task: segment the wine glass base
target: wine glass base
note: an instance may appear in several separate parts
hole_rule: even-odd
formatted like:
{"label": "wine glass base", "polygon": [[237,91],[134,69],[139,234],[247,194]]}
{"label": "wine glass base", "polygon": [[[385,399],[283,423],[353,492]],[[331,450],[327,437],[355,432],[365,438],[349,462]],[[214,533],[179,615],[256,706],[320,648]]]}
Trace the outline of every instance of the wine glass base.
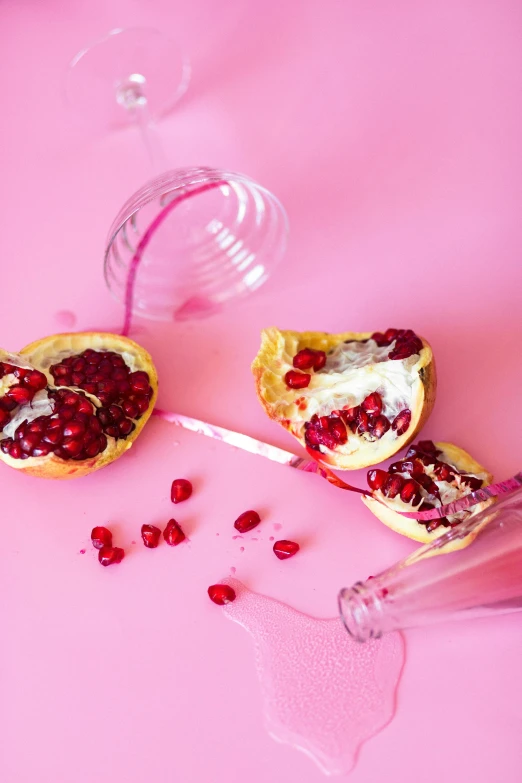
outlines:
{"label": "wine glass base", "polygon": [[66,81],[66,99],[69,106],[91,124],[105,129],[123,127],[135,121],[135,110],[146,111],[148,120],[157,120],[170,111],[186,91],[190,78],[190,66],[178,44],[157,30],[145,28],[119,28],[111,31],[103,38],[80,51],[71,61]]}

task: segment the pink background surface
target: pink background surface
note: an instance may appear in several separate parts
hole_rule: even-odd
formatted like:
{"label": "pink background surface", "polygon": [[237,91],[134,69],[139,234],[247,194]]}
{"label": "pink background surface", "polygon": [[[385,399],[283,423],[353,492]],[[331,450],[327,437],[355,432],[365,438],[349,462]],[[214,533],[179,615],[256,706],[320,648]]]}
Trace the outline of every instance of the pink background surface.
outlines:
{"label": "pink background surface", "polygon": [[[122,202],[150,176],[146,156],[134,129],[98,138],[77,124],[64,109],[60,91],[67,61],[86,43],[116,26],[148,24],[184,41],[195,71],[189,94],[159,130],[172,165],[208,164],[246,172],[274,191],[288,208],[292,236],[285,264],[259,295],[211,321],[175,326],[141,322],[139,338],[153,352],[161,377],[160,406],[219,423],[291,449],[294,442],[266,419],[256,401],[249,370],[263,325],[335,331],[410,327],[431,339],[438,362],[440,389],[425,435],[462,444],[502,479],[520,468],[520,337],[522,154],[522,9],[519,2],[463,0],[275,3],[190,1],[112,2],[4,0],[0,9],[0,70],[2,74],[0,343],[11,351],[58,329],[57,311],[73,310],[77,329],[120,326],[123,313],[104,288],[100,267],[106,231]],[[318,480],[152,420],[130,455],[98,474],[66,484],[40,482],[0,467],[2,504],[0,558],[1,780],[7,783],[125,783],[318,782],[324,778],[306,756],[272,741],[264,731],[250,638],[207,600],[206,587],[234,568],[248,586],[317,616],[334,616],[337,589],[386,566],[415,548],[378,523],[358,501]],[[462,781],[518,783],[522,776],[522,626],[517,616],[407,633],[407,660],[394,721],[362,750],[353,783]],[[142,522],[162,523],[170,517],[169,482],[181,474],[194,481],[195,495],[175,513],[192,540],[186,546],[145,551],[137,541]],[[101,569],[87,543],[91,526],[109,522],[129,556],[120,567]],[[299,557],[282,564],[269,551],[274,522],[303,545]],[[263,526],[245,541],[232,540],[231,522],[249,506],[262,511]]]}

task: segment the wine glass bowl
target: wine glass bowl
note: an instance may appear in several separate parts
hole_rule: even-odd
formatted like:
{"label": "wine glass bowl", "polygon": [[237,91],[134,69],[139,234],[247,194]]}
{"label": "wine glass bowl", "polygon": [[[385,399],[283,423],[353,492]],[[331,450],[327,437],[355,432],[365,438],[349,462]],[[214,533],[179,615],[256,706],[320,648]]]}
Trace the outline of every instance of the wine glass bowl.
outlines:
{"label": "wine glass bowl", "polygon": [[186,168],[169,171],[153,179],[133,195],[120,210],[109,231],[104,262],[105,280],[110,291],[136,315],[159,320],[182,320],[207,316],[216,312],[232,300],[246,296],[262,286],[282,258],[287,243],[288,221],[282,205],[272,193],[245,175],[211,168]]}

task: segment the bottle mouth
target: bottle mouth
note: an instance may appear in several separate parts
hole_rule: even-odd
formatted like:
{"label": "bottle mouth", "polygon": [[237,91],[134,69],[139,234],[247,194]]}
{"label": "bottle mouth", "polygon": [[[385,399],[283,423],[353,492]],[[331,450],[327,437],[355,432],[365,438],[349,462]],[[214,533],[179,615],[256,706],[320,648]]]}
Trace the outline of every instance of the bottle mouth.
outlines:
{"label": "bottle mouth", "polygon": [[371,588],[364,583],[358,582],[350,588],[343,588],[338,595],[338,605],[341,618],[346,629],[352,638],[360,642],[365,642],[371,639],[378,639],[383,635],[379,623],[382,612],[382,603]]}

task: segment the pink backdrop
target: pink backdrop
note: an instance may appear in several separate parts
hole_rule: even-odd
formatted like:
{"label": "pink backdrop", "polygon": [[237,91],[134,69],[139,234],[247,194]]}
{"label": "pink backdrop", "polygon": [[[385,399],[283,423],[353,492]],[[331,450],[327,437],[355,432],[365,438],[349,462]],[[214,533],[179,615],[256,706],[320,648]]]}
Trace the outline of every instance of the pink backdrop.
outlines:
{"label": "pink backdrop", "polygon": [[[106,231],[122,201],[149,177],[148,161],[134,129],[96,138],[64,111],[60,90],[67,62],[80,47],[115,26],[153,25],[184,41],[195,71],[189,94],[159,130],[172,165],[209,164],[246,172],[273,190],[287,207],[292,228],[287,260],[269,285],[251,300],[212,321],[173,327],[142,322],[139,337],[155,356],[161,377],[160,406],[210,420],[292,449],[290,438],[266,419],[256,401],[249,369],[263,325],[335,331],[409,326],[429,338],[437,356],[441,389],[425,435],[466,446],[501,479],[520,468],[520,338],[522,154],[522,6],[514,0],[407,0],[364,2],[119,1],[4,0],[0,8],[0,68],[3,92],[0,131],[1,260],[0,343],[11,350],[59,329],[56,312],[71,309],[78,329],[119,326],[123,313],[104,288],[100,267]],[[390,564],[415,547],[379,524],[359,502],[315,479],[152,420],[130,455],[95,476],[63,485],[40,482],[1,467],[0,642],[0,779],[6,783],[124,783],[318,782],[324,778],[306,756],[272,741],[264,731],[250,638],[207,600],[206,586],[236,567],[238,577],[252,588],[319,616],[334,616],[337,589]],[[522,624],[513,617],[407,633],[407,663],[400,688],[397,719],[363,749],[353,783],[462,781],[518,783],[522,776]],[[176,512],[192,541],[187,546],[150,552],[133,543],[143,522],[164,522],[173,511],[168,495],[171,480],[180,474],[194,480],[195,496]],[[110,522],[129,555],[121,566],[101,570],[87,545],[91,526]],[[264,520],[257,542],[232,540],[231,521],[249,507],[259,508]],[[268,539],[275,523],[303,545],[298,557],[283,564],[273,557]]]}

